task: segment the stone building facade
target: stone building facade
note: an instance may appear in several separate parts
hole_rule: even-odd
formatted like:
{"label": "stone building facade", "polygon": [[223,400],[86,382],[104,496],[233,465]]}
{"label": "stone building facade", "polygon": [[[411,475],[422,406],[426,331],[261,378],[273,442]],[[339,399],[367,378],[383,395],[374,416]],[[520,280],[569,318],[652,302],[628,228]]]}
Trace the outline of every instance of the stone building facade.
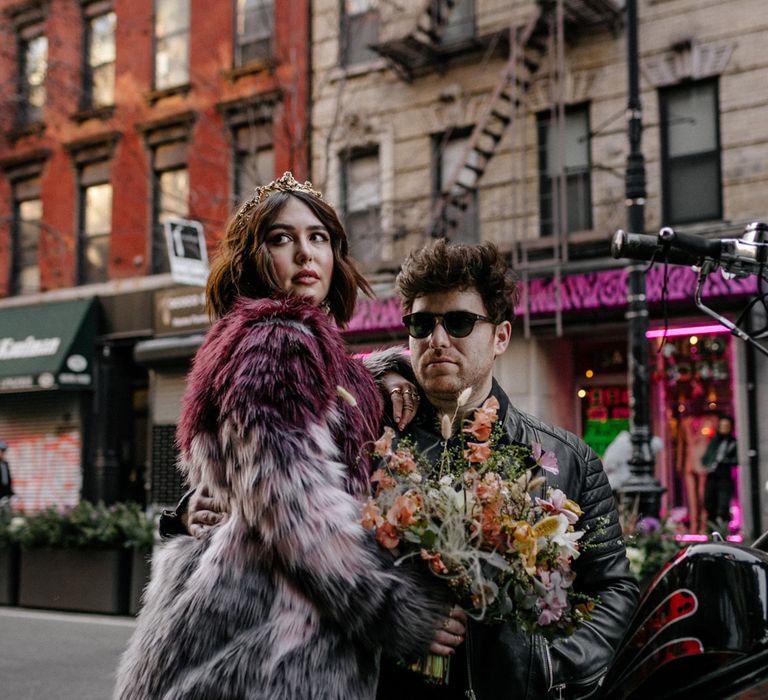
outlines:
{"label": "stone building facade", "polygon": [[[393,276],[406,251],[443,234],[456,241],[494,241],[518,269],[524,290],[515,339],[498,365],[498,377],[517,405],[583,435],[601,452],[628,420],[626,290],[626,263],[609,256],[611,236],[626,220],[624,180],[627,156],[627,45],[623,3],[606,0],[448,0],[405,3],[382,0],[315,0],[312,21],[312,175],[344,212],[354,251],[374,281],[382,299],[366,304],[366,323],[351,328],[350,339],[363,347],[406,340],[391,298]],[[652,234],[664,225],[708,237],[739,236],[745,223],[768,216],[763,192],[768,182],[766,99],[759,87],[768,79],[768,60],[760,49],[768,20],[761,0],[639,0],[640,80],[647,182],[645,229]],[[664,308],[675,333],[661,343],[650,337],[653,431],[665,441],[655,469],[667,492],[664,507],[694,521],[697,508],[691,482],[692,442],[710,438],[709,418],[722,411],[735,413],[742,452],[733,527],[744,521],[746,533],[768,526],[764,484],[768,476],[768,434],[758,428],[756,408],[767,402],[759,381],[767,372],[764,357],[719,331],[693,304],[696,275],[687,268],[649,271],[648,294],[652,332],[664,326]],[[719,275],[709,281],[704,297],[732,319],[757,292],[756,280],[723,280]]]}

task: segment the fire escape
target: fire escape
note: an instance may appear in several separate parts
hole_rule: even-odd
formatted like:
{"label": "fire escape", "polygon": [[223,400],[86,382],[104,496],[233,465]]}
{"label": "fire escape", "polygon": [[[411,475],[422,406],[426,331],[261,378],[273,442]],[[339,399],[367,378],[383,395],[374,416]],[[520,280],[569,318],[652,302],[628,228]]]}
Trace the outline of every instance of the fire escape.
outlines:
{"label": "fire escape", "polygon": [[[514,126],[518,115],[525,112],[527,92],[545,62],[556,81],[565,74],[564,42],[594,27],[618,24],[622,12],[613,0],[536,0],[526,22],[512,25],[508,31],[508,57],[495,87],[469,137],[457,165],[449,175],[446,185],[432,207],[426,230],[428,236],[454,238],[464,215],[477,191],[489,163],[498,151],[503,137]],[[444,54],[440,38],[456,2],[452,0],[428,0],[424,5],[416,26],[410,34],[379,45],[376,49],[394,64],[402,76],[409,79],[433,66]],[[565,170],[560,173],[559,196],[553,205],[555,216],[553,235],[536,240],[537,248],[534,258],[528,256],[529,247],[523,243],[514,250],[513,259],[527,291],[529,273],[544,270],[553,272],[556,311],[553,318],[541,319],[545,324],[554,324],[558,336],[562,334],[561,299],[561,265],[568,260],[567,215],[565,199]],[[562,100],[553,109],[558,126],[564,130],[564,104]],[[530,334],[531,323],[530,304],[526,297],[524,321],[526,337]],[[477,38],[476,43],[487,42],[487,38]]]}

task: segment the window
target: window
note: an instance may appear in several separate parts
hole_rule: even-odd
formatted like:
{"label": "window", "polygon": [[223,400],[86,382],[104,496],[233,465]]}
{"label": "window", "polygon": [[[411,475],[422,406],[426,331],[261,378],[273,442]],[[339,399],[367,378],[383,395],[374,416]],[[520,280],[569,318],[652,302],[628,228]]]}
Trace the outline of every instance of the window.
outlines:
{"label": "window", "polygon": [[[588,105],[566,108],[564,128],[560,128],[556,117],[550,112],[540,114],[538,120],[539,146],[539,199],[541,236],[552,236],[559,227],[562,233],[592,229],[592,208],[590,166],[590,137]],[[565,181],[564,203],[566,226],[559,226],[562,197],[562,174]]]}
{"label": "window", "polygon": [[26,199],[33,190],[39,190],[39,181],[24,183],[18,183],[15,189],[14,214],[14,242],[12,259],[11,292],[16,295],[38,293],[40,289],[39,243],[42,218],[42,202],[38,197]]}
{"label": "window", "polygon": [[152,270],[154,274],[170,272],[170,267],[163,223],[169,218],[188,218],[189,183],[188,172],[186,168],[177,168],[155,172],[155,201],[154,231],[152,255]]}
{"label": "window", "polygon": [[240,127],[236,129],[234,134],[235,148],[235,159],[234,197],[236,206],[251,194],[256,187],[270,182],[274,177],[274,153],[272,145],[272,124],[270,122]]}
{"label": "window", "polygon": [[379,24],[378,4],[377,0],[343,0],[340,35],[342,44],[341,49],[342,63],[347,66],[377,58],[378,54],[369,46],[378,42]]}
{"label": "window", "polygon": [[86,59],[84,75],[83,108],[98,108],[114,104],[116,45],[115,41],[116,15],[111,11],[104,12],[101,4],[94,3],[85,7],[86,19]]}
{"label": "window", "polygon": [[189,31],[190,23],[189,0],[156,0],[155,11],[155,88],[159,90],[167,89],[187,84],[189,80]]}
{"label": "window", "polygon": [[353,151],[343,164],[344,178],[344,205],[346,230],[352,256],[362,262],[372,262],[380,259],[381,243],[381,223],[380,219],[381,207],[380,173],[378,149],[365,149],[357,152]]}
{"label": "window", "polygon": [[42,121],[43,117],[43,110],[46,100],[45,79],[47,71],[48,55],[48,39],[44,36],[40,35],[29,38],[22,38],[20,46],[20,107],[19,120],[22,126]]}
{"label": "window", "polygon": [[[465,147],[471,135],[471,129],[458,129],[437,136],[433,140],[433,194],[435,199],[448,194],[452,178],[462,163],[465,153]],[[473,243],[478,241],[478,200],[477,191],[473,191],[465,201],[467,205],[461,214],[453,207],[445,209],[446,219],[442,225],[442,233],[455,242]],[[472,153],[469,157],[469,165],[476,165],[476,154]]]}
{"label": "window", "polygon": [[[81,239],[80,282],[86,284],[106,281],[108,277],[108,267],[112,211],[112,186],[109,182],[83,186],[81,190]],[[92,176],[85,172],[82,179],[87,182]]]}
{"label": "window", "polygon": [[[449,11],[450,13],[441,34],[441,43],[446,44],[459,42],[473,37],[475,32],[474,0],[457,0]],[[436,1],[435,4],[441,4]]]}
{"label": "window", "polygon": [[660,91],[661,140],[662,152],[663,213],[665,222],[670,225],[717,219],[722,217],[721,169],[720,158],[718,94],[716,81],[706,81],[667,88]]}
{"label": "window", "polygon": [[274,0],[236,0],[236,25],[235,66],[240,67],[255,61],[266,59],[272,57],[272,38],[274,27]]}

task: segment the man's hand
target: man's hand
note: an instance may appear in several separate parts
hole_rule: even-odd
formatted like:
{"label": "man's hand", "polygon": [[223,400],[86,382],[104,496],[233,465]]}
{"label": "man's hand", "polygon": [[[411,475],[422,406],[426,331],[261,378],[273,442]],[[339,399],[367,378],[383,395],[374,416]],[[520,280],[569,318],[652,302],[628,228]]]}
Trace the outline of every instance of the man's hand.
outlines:
{"label": "man's hand", "polygon": [[185,524],[189,533],[196,538],[202,537],[206,531],[225,522],[229,514],[221,511],[211,496],[207,486],[203,485],[194,492],[190,499],[187,511]]}
{"label": "man's hand", "polygon": [[399,430],[403,430],[415,416],[420,402],[420,396],[418,388],[398,373],[393,371],[388,371],[380,379],[382,393],[388,395],[391,403],[393,419]]}
{"label": "man's hand", "polygon": [[449,613],[449,617],[444,619],[438,628],[429,649],[430,653],[442,656],[449,656],[455,654],[455,648],[464,642],[466,627],[467,617],[465,613],[461,608],[454,606]]}

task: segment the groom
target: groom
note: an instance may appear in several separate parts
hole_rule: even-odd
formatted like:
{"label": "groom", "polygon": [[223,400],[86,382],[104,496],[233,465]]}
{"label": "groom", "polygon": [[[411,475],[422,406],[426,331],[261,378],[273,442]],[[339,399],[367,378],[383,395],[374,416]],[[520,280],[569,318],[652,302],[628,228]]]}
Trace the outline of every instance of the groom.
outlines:
{"label": "groom", "polygon": [[574,589],[600,599],[591,619],[571,636],[549,645],[541,638],[514,632],[508,625],[487,625],[469,621],[464,643],[460,634],[455,637],[448,686],[432,687],[402,665],[384,660],[378,694],[379,699],[474,698],[481,700],[511,697],[544,699],[593,697],[618,644],[638,599],[638,588],[628,566],[614,499],[599,457],[581,440],[564,430],[546,424],[516,409],[493,377],[494,361],[507,349],[519,289],[502,255],[492,245],[462,246],[441,241],[414,252],[405,261],[395,284],[407,316],[403,318],[409,333],[410,362],[392,350],[379,356],[373,372],[381,377],[389,368],[414,378],[420,390],[420,400],[395,390],[393,412],[398,419],[400,409],[414,401],[418,407],[415,418],[400,434],[411,438],[422,453],[442,449],[438,415],[455,410],[457,396],[467,387],[473,388],[468,406],[478,406],[492,393],[500,403],[499,420],[510,439],[523,444],[540,443],[543,450],[556,453],[559,474],[542,473],[547,482],[542,488],[559,488],[584,509],[578,527],[587,531],[582,541],[586,546],[572,568],[577,574]]}

